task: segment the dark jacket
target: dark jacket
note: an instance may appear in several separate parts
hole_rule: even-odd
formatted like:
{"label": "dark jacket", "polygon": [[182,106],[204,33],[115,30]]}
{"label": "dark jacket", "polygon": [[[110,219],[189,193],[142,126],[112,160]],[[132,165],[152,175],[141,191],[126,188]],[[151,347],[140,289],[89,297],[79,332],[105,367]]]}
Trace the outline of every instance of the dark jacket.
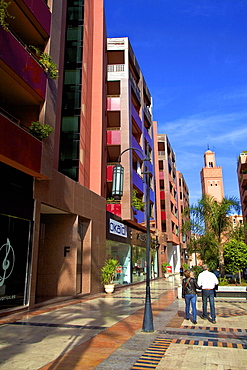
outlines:
{"label": "dark jacket", "polygon": [[195,278],[184,278],[182,282],[182,297],[184,298],[186,294],[197,294],[196,289],[201,289],[198,285]]}

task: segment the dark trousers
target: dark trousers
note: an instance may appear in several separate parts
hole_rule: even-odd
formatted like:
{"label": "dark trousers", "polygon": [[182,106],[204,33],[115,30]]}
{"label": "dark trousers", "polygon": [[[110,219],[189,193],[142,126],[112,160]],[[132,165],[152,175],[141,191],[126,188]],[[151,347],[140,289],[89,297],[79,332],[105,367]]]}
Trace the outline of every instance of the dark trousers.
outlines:
{"label": "dark trousers", "polygon": [[203,316],[206,317],[207,317],[207,302],[209,299],[210,307],[210,314],[213,321],[215,321],[216,317],[215,313],[214,296],[214,289],[210,290],[202,290],[202,294],[203,310]]}

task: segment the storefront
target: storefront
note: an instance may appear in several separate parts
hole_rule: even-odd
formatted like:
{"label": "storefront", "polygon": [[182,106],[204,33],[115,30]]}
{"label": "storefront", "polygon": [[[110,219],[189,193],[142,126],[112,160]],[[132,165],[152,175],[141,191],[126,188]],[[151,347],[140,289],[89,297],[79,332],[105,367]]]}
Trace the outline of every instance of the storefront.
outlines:
{"label": "storefront", "polygon": [[[132,282],[139,282],[145,280],[146,272],[146,233],[136,229],[131,228],[132,242]],[[158,277],[158,251],[157,246],[155,240],[151,234],[150,247],[150,278],[153,279]]]}
{"label": "storefront", "polygon": [[[146,233],[124,224],[121,219],[107,211],[107,223],[106,221],[107,229],[106,254],[106,258],[113,258],[119,260],[120,266],[117,271],[116,278],[114,281],[115,284],[128,284],[138,282],[145,281],[146,277]],[[158,255],[156,246],[151,236],[151,264],[150,268],[151,274],[151,279],[158,276]]]}
{"label": "storefront", "polygon": [[120,266],[115,277],[114,284],[131,284],[131,240],[130,229],[125,225],[114,215],[108,212],[107,213],[107,218],[106,223],[107,227],[106,254],[106,258],[113,258],[119,261]]}
{"label": "storefront", "polygon": [[2,177],[0,187],[0,223],[1,227],[0,240],[0,310],[13,308],[23,306],[28,304],[29,296],[29,288],[31,249],[32,215],[33,215],[33,181],[32,177],[1,163],[0,167],[1,173],[5,175]]}

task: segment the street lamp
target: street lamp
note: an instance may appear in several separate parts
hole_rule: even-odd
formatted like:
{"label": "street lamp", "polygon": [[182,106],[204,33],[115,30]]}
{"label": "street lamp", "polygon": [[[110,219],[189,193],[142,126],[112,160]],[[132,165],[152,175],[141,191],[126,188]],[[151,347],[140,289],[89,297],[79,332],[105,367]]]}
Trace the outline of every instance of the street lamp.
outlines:
{"label": "street lamp", "polygon": [[121,157],[126,151],[130,150],[134,150],[139,152],[142,154],[145,165],[143,174],[145,174],[146,182],[146,205],[145,209],[146,217],[146,230],[147,228],[146,237],[146,288],[145,305],[143,323],[142,330],[145,332],[154,332],[153,323],[153,319],[151,303],[150,284],[150,176],[149,165],[151,160],[149,151],[147,155],[138,148],[128,148],[121,152],[118,158],[118,163],[114,166],[113,171],[112,195],[115,200],[120,200],[123,194],[123,188],[124,168],[120,163]]}

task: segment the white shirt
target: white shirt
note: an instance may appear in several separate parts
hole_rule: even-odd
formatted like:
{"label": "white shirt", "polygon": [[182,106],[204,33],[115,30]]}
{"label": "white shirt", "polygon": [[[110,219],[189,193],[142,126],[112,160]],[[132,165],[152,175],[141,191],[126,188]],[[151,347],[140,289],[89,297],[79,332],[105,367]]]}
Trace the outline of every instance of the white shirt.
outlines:
{"label": "white shirt", "polygon": [[202,287],[202,289],[214,289],[215,285],[218,285],[219,283],[219,282],[215,274],[206,270],[204,271],[198,275],[198,280],[197,282],[200,287]]}

